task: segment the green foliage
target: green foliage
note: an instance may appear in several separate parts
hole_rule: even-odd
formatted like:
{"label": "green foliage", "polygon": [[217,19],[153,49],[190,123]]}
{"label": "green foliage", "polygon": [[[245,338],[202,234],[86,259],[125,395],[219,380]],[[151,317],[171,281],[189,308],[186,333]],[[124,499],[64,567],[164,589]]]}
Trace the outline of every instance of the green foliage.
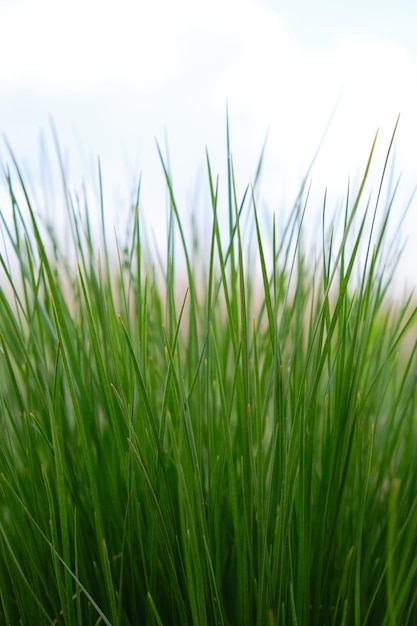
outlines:
{"label": "green foliage", "polygon": [[[262,625],[417,624],[416,360],[415,315],[410,299],[400,306],[388,295],[392,275],[387,268],[385,253],[392,197],[380,208],[387,162],[381,176],[380,192],[373,203],[365,199],[375,143],[357,193],[347,193],[343,225],[327,224],[325,203],[319,255],[306,251],[303,221],[305,206],[304,187],[283,229],[273,222],[268,235],[262,229],[256,207],[257,189],[247,189],[240,201],[228,142],[226,204],[207,155],[211,231],[208,242],[194,232],[189,244],[164,156],[160,155],[171,204],[166,261],[153,259],[147,239],[142,235],[139,193],[115,263],[107,245],[102,192],[100,209],[103,226],[99,243],[92,238],[88,209],[83,219],[72,202],[63,171],[69,235],[77,263],[60,248],[58,235],[38,217],[13,153],[14,174],[4,172],[13,218],[2,220],[3,248],[0,301],[0,625],[13,624],[177,624]],[[178,270],[178,256],[184,261],[185,275]],[[247,215],[253,226],[248,237]]]}

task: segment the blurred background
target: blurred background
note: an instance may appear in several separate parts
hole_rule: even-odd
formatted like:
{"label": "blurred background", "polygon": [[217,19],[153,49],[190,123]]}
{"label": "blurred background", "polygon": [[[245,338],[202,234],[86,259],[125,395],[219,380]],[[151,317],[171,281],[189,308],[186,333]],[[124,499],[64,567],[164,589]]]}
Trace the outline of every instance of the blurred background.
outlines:
{"label": "blurred background", "polygon": [[[205,190],[205,148],[209,152],[214,172],[226,183],[226,110],[228,106],[232,150],[240,192],[253,179],[259,155],[268,132],[260,199],[262,212],[280,215],[289,211],[325,130],[331,122],[309,178],[312,190],[306,219],[315,233],[326,187],[329,207],[340,208],[349,180],[357,183],[364,170],[375,133],[379,129],[375,174],[376,187],[397,116],[401,116],[395,144],[394,173],[402,178],[395,205],[399,219],[417,183],[417,37],[417,3],[411,0],[398,2],[309,0],[151,0],[0,0],[0,131],[11,146],[36,197],[42,198],[47,176],[46,154],[55,161],[50,122],[52,118],[59,138],[70,188],[97,184],[97,160],[100,156],[109,227],[128,209],[141,173],[142,210],[150,229],[163,241],[166,221],[166,191],[155,139],[165,154],[167,149],[179,208],[184,215],[191,210],[204,219],[210,211]],[[417,284],[417,202],[413,201],[402,231],[409,238],[401,265],[401,275],[408,286]],[[59,204],[54,205],[53,191],[49,191],[49,210],[59,222]],[[2,168],[11,161],[2,139],[0,153]],[[8,211],[2,181],[0,196],[2,213]]]}

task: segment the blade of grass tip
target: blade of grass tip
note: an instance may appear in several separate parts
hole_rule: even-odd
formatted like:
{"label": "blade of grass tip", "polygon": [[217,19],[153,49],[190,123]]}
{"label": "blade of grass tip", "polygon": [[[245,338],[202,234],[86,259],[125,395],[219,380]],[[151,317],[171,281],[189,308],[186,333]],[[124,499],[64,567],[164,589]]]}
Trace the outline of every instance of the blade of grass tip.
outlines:
{"label": "blade of grass tip", "polygon": [[254,181],[253,180],[252,191],[254,196],[254,192],[257,188],[259,180],[260,182],[260,177],[262,172],[263,164],[269,132],[270,129],[268,128],[264,141],[260,154],[255,172]]}
{"label": "blade of grass tip", "polygon": [[226,312],[231,325],[231,331],[230,335],[233,343],[233,348],[235,353],[237,352],[236,335],[232,322],[233,318],[232,313],[231,297],[229,291],[229,286],[226,275],[226,265],[227,259],[231,252],[233,245],[233,240],[230,242],[228,250],[225,257],[223,254],[220,232],[217,213],[218,183],[218,178],[216,182],[216,188],[214,191],[213,181],[208,154],[207,155],[207,165],[210,189],[213,218],[213,230],[215,237],[218,258],[219,262],[221,278],[221,282],[219,282],[213,300],[216,301],[221,287],[223,287],[223,293],[225,300]]}
{"label": "blade of grass tip", "polygon": [[[233,167],[231,149],[228,104],[226,105],[226,137],[227,159],[227,181],[228,203],[229,231],[229,245],[225,259],[226,263],[230,253],[230,262],[231,307],[230,311],[233,315],[229,322],[233,321],[232,327],[233,329],[232,336],[238,335],[239,331],[239,324],[237,304],[238,300],[236,296],[238,290],[237,286],[238,276],[238,268],[236,264],[234,245],[234,238],[238,223],[238,219],[234,219],[237,205],[235,191]],[[243,208],[244,202],[241,202],[241,209]]]}
{"label": "blade of grass tip", "polygon": [[[166,258],[166,267],[165,271],[162,263],[160,263],[162,273],[165,278],[165,285],[173,287],[171,290],[167,289],[166,306],[166,317],[170,320],[176,318],[173,314],[175,311],[174,300],[172,296],[174,281],[175,251],[174,209],[172,200],[174,196],[172,184],[172,172],[170,158],[169,144],[166,129],[164,129],[165,149],[166,158],[162,159],[162,152],[156,139],[155,140],[159,157],[163,168],[166,185],[167,197],[167,235]],[[160,247],[156,244],[156,248]]]}
{"label": "blade of grass tip", "polygon": [[[2,230],[7,266],[1,254],[1,261],[9,283],[12,289],[15,301],[20,304],[22,298],[26,306],[17,307],[17,316],[21,324],[21,313],[27,319],[25,311],[31,307],[28,304],[30,301],[27,281],[29,272],[26,255],[24,253],[24,248],[29,249],[33,258],[34,252],[31,243],[31,239],[27,224],[23,218],[21,210],[14,194],[11,177],[8,170],[6,177],[9,195],[11,199],[13,224],[14,231],[9,226],[4,215],[0,213]],[[18,261],[18,266],[20,274],[20,282],[23,296],[19,297],[17,287],[17,282],[15,274],[16,270],[14,268],[12,273],[11,265],[8,254],[8,247],[4,236],[7,235],[7,239]],[[22,244],[26,241],[26,247]],[[13,272],[14,277],[11,278]]]}
{"label": "blade of grass tip", "polygon": [[129,244],[127,231],[126,233],[125,248],[128,252],[127,256],[128,260],[126,268],[128,272],[128,281],[125,312],[129,333],[132,320],[131,310],[133,313],[133,318],[136,322],[136,332],[141,344],[145,365],[147,352],[146,348],[147,326],[146,322],[147,316],[144,312],[146,311],[147,291],[147,277],[145,274],[145,284],[143,284],[143,269],[140,213],[140,209],[139,205],[140,201],[141,179],[140,174],[136,191],[136,197],[132,209],[133,222],[130,242]]}
{"label": "blade of grass tip", "polygon": [[342,98],[343,93],[342,91],[337,99],[335,104],[330,115],[327,123],[318,143],[316,150],[313,155],[307,168],[305,174],[294,203],[293,204],[293,209],[299,205],[303,196],[305,188],[310,177],[310,175],[328,133],[331,125],[336,114],[339,104]]}
{"label": "blade of grass tip", "polygon": [[[270,488],[268,495],[268,510],[272,514],[271,525],[272,533],[276,535],[276,547],[275,554],[271,551],[273,560],[272,573],[272,584],[273,594],[277,615],[281,609],[285,616],[285,602],[282,596],[285,592],[284,569],[284,558],[286,553],[287,531],[287,525],[282,519],[287,509],[286,494],[287,475],[288,465],[286,461],[288,445],[286,428],[283,418],[287,411],[287,401],[284,383],[284,367],[280,356],[278,332],[275,332],[275,341],[274,348],[276,356],[274,360],[274,382],[273,423],[274,430],[271,451],[272,464],[270,485],[276,488]],[[274,213],[273,220],[272,241],[274,262],[272,271],[273,279],[274,309],[274,319],[277,319],[280,304],[286,298],[278,284],[277,267],[278,256],[276,218]],[[281,513],[275,516],[276,511]],[[277,489],[275,485],[281,485]]]}
{"label": "blade of grass tip", "polygon": [[[245,274],[244,272],[242,242],[239,215],[233,166],[233,162],[231,161],[232,182],[235,212],[235,216],[237,229],[237,236],[238,268],[237,272],[239,279],[239,286],[236,282],[236,295],[239,291],[239,298],[235,297],[236,305],[236,328],[239,328],[239,317],[240,319],[240,333],[242,348],[241,352],[242,358],[242,367],[245,403],[247,407],[249,403],[249,385],[248,342],[247,319],[246,294]],[[240,206],[243,206],[246,196],[246,191],[244,197]]]}
{"label": "blade of grass tip", "polygon": [[[228,201],[229,232],[229,239],[231,244],[233,240],[232,234],[233,230],[233,214],[232,185],[231,153],[230,136],[229,113],[228,106],[228,102],[226,102],[226,140],[227,162],[227,179]],[[235,266],[234,252],[234,248],[231,246],[231,260],[232,282],[232,289],[233,291]]]}
{"label": "blade of grass tip", "polygon": [[[236,310],[233,306],[234,301],[233,296],[236,292],[236,269],[234,265],[234,243],[237,230],[237,223],[232,224],[231,236],[229,236],[229,242],[224,255],[221,241],[217,207],[218,193],[218,179],[216,179],[216,187],[214,188],[213,180],[210,163],[207,152],[206,151],[207,168],[211,199],[211,204],[213,216],[213,226],[220,269],[221,279],[217,286],[214,301],[218,296],[221,287],[223,287],[223,292],[227,314],[232,328],[231,336],[235,353],[237,350],[237,332],[238,326],[234,325],[239,323],[234,321],[234,317]],[[226,274],[226,268],[229,258],[231,259],[231,274],[232,278],[230,287]],[[243,210],[245,201],[249,186],[247,186],[238,213],[239,219]]]}
{"label": "blade of grass tip", "polygon": [[[142,311],[139,305],[143,293],[142,282],[142,256],[141,235],[139,215],[139,208],[141,184],[141,176],[140,174],[136,190],[136,195],[132,210],[133,220],[130,247],[126,236],[125,247],[128,252],[128,271],[129,279],[127,292],[128,296],[127,305],[127,310],[131,311],[131,298],[136,292],[140,298],[134,298],[135,308],[135,314],[137,317],[137,326],[140,330],[142,326]],[[134,277],[133,266],[134,260],[136,264],[136,277]]]}
{"label": "blade of grass tip", "polygon": [[297,614],[294,597],[293,583],[290,581],[289,585],[290,587],[290,597],[291,617],[291,621],[293,625],[297,626],[298,622],[297,618]]}
{"label": "blade of grass tip", "polygon": [[347,622],[348,612],[349,603],[347,599],[345,599],[343,605],[343,613],[342,617],[341,626],[346,626]]}
{"label": "blade of grass tip", "polygon": [[[206,420],[210,427],[208,447],[216,452],[217,457],[219,429],[212,418],[211,407],[213,400],[211,393],[214,375],[213,370],[212,346],[213,330],[212,326],[215,322],[215,305],[221,284],[221,278],[216,287],[215,265],[216,236],[218,236],[217,206],[218,200],[218,176],[214,186],[208,150],[206,155],[212,211],[213,215],[210,248],[206,303],[206,325],[207,333],[204,348],[201,355],[206,357],[206,389],[205,398]],[[216,574],[213,574],[213,590],[216,579],[221,586],[222,571],[221,566],[219,528],[215,522],[216,527],[214,533],[216,538],[213,543],[217,544],[216,555]],[[217,598],[214,614],[220,609],[219,604],[223,605],[219,591],[213,591],[212,597]],[[220,250],[219,261],[224,281],[224,262]],[[226,308],[230,309],[228,294],[226,289]],[[212,571],[212,563],[207,559],[209,565]],[[222,455],[222,464],[224,461],[224,455]],[[222,624],[223,618],[219,619]]]}
{"label": "blade of grass tip", "polygon": [[[348,228],[349,218],[349,211],[350,189],[350,178],[348,181],[346,196],[344,215],[343,233],[347,232]],[[342,278],[345,274],[345,246],[343,243],[340,258],[340,269],[339,273]],[[368,212],[368,206],[365,211]]]}
{"label": "blade of grass tip", "polygon": [[[378,236],[373,248],[372,253],[369,253],[371,259],[368,282],[372,283],[372,278],[376,271],[377,266],[377,262],[380,258],[383,244],[386,240],[386,233],[388,228],[389,220],[398,188],[398,185],[394,190],[393,194],[389,201],[385,211],[382,224],[379,230]],[[389,256],[391,257],[394,263],[394,266],[390,272],[384,268],[385,286],[385,290],[387,290],[392,281],[395,269],[398,262],[402,255],[402,251],[404,248],[404,243],[403,246],[396,249],[394,247],[390,248]],[[391,241],[393,246],[395,241],[399,241],[400,228],[400,224]],[[401,217],[401,222],[403,221],[406,215],[406,210]]]}
{"label": "blade of grass tip", "polygon": [[[377,194],[371,225],[370,233],[368,239],[368,244],[365,258],[363,274],[365,276],[367,266],[368,266],[372,240],[372,236],[375,226],[376,218],[382,193],[383,183],[384,183],[392,151],[400,117],[398,116],[390,141],[386,154]],[[387,224],[389,213],[389,204],[388,209],[385,219],[383,223],[383,227],[378,240],[375,252],[377,256],[381,245]],[[362,280],[362,289],[365,289],[365,280]]]}
{"label": "blade of grass tip", "polygon": [[107,243],[107,239],[105,223],[105,212],[104,199],[103,184],[101,167],[101,163],[99,157],[97,164],[98,170],[99,191],[100,203],[101,227],[102,235],[102,241],[104,252],[106,278],[108,285],[111,285],[111,277],[112,279],[110,268],[109,252]]}
{"label": "blade of grass tip", "polygon": [[[36,311],[43,307],[40,298],[40,287],[43,281],[44,274],[41,260],[38,271],[37,273],[36,270],[33,257],[31,253],[31,247],[26,237],[24,239],[24,245],[26,249],[27,266],[28,276],[27,276],[29,284],[31,285],[33,302],[31,303],[28,298],[26,301],[26,310],[29,314],[29,325],[32,325],[32,321],[35,316]],[[41,342],[42,340],[42,333],[43,331],[41,323],[39,326],[39,331],[41,335]],[[45,316],[46,320],[49,316]]]}
{"label": "blade of grass tip", "polygon": [[[227,179],[228,201],[229,231],[229,246],[228,253],[225,258],[227,259],[230,253],[232,257],[231,262],[232,271],[236,266],[234,256],[234,250],[233,243],[237,225],[235,219],[235,207],[236,205],[234,195],[234,182],[233,180],[234,176],[232,164],[232,159],[230,135],[230,129],[228,108],[228,104],[226,107],[226,140],[227,162]],[[239,212],[239,217],[244,203],[242,202],[240,211]],[[249,188],[249,184],[244,194],[245,195]]]}
{"label": "blade of grass tip", "polygon": [[304,179],[304,181],[301,186],[299,197],[301,197],[306,183],[309,178],[314,165],[321,150],[324,142],[331,126],[336,115],[338,108],[343,96],[343,89],[337,98],[329,117],[326,125],[318,143],[316,150],[314,153],[306,172]]}
{"label": "blade of grass tip", "polygon": [[265,256],[264,254],[258,217],[255,198],[252,193],[252,201],[254,210],[255,224],[257,236],[259,259],[260,259],[263,285],[263,295],[264,295],[268,321],[268,327],[270,339],[270,344],[274,349],[275,345],[275,321],[269,285],[269,281],[266,268]]}
{"label": "blade of grass tip", "polygon": [[196,346],[196,351],[198,354],[198,334],[196,324],[195,312],[197,308],[194,273],[183,228],[175,198],[171,176],[170,176],[168,167],[162,155],[158,142],[156,142],[158,153],[163,170],[166,184],[169,192],[170,202],[175,218],[180,235],[181,243],[186,263],[187,273],[189,284],[191,304],[190,311],[190,318],[192,333],[190,343],[191,344]]}
{"label": "blade of grass tip", "polygon": [[[91,233],[89,212],[86,205],[84,212],[84,223],[81,223],[80,210],[77,211],[77,206],[79,210],[79,200],[77,196],[74,200],[69,190],[67,192],[66,204],[67,212],[66,218],[69,224],[72,235],[72,242],[77,255],[81,259],[82,265],[86,272],[88,269],[92,270],[93,251],[90,234]],[[83,243],[86,242],[87,248],[85,250]],[[62,176],[66,176],[64,172]]]}
{"label": "blade of grass tip", "polygon": [[[26,222],[24,218],[18,201],[14,191],[11,174],[9,168],[3,170],[6,180],[8,193],[11,201],[12,214],[15,239],[14,241],[9,227],[3,214],[1,216],[2,221],[8,235],[9,239],[13,246],[18,257],[22,256],[20,253],[22,246],[21,240],[25,237],[31,246],[31,237]],[[10,147],[6,139],[6,146],[10,152]],[[32,256],[34,252],[33,248],[30,247]],[[22,228],[22,234],[20,228]]]}
{"label": "blade of grass tip", "polygon": [[[329,295],[329,291],[338,268],[339,261],[344,252],[348,236],[350,232],[368,176],[378,134],[377,132],[374,139],[364,175],[352,209],[346,223],[341,242],[339,247],[331,274],[328,280],[328,285],[323,297],[323,302],[314,331],[312,339],[307,351],[306,360],[303,377],[300,387],[300,393],[297,402],[297,407],[301,401],[301,392],[304,388],[307,374],[309,370],[308,366],[312,357],[315,340],[320,328],[320,319],[322,318],[326,299]],[[310,396],[307,406],[307,412],[311,411],[311,403],[314,402],[315,392],[324,365],[327,359],[327,353],[330,348],[330,343],[339,318],[348,284],[359,248],[359,244],[361,240],[365,225],[369,205],[368,203],[365,212],[361,222],[359,230],[349,262],[347,270],[343,277],[342,283],[339,287],[339,294],[335,308],[327,334],[321,357],[317,367],[315,379],[311,389]]]}
{"label": "blade of grass tip", "polygon": [[165,316],[168,332],[172,335],[176,326],[176,322],[177,318],[176,313],[175,272],[175,255],[176,251],[175,247],[175,243],[174,212],[171,201],[170,206],[170,213],[168,237],[166,269],[165,281],[166,309]]}
{"label": "blade of grass tip", "polygon": [[84,390],[83,396],[87,401],[89,396],[84,389],[83,379],[79,367],[76,367],[78,360],[74,350],[74,346],[68,326],[65,314],[67,310],[60,287],[56,282],[53,270],[49,262],[37,222],[23,177],[13,152],[8,142],[7,146],[17,174],[25,199],[33,229],[40,257],[46,272],[56,314],[60,330],[61,339],[64,343],[69,356],[69,361],[72,365],[72,375],[76,380],[77,385],[80,390]]}
{"label": "blade of grass tip", "polygon": [[65,202],[65,206],[69,223],[72,239],[75,245],[79,241],[79,237],[76,233],[75,224],[73,219],[74,215],[73,207],[71,207],[70,196],[68,188],[63,157],[56,127],[52,116],[49,116],[49,122],[53,141],[58,161],[59,170],[61,178],[62,189]]}
{"label": "blade of grass tip", "polygon": [[[282,315],[279,324],[279,328],[282,324],[284,315],[287,310],[287,304],[290,293],[290,288],[300,249],[301,237],[303,230],[303,226],[305,214],[307,207],[312,183],[310,183],[301,212],[297,211],[294,220],[294,229],[291,233],[290,241],[289,242],[286,257],[286,264],[289,257],[289,250],[293,240],[294,233],[296,233],[295,243],[288,278],[288,283],[282,307]],[[294,278],[297,280],[297,276]]]}
{"label": "blade of grass tip", "polygon": [[[252,577],[251,573],[253,525],[252,505],[253,495],[253,463],[252,446],[251,399],[249,389],[249,362],[245,276],[243,262],[243,254],[238,205],[236,194],[236,188],[233,164],[234,160],[230,159],[231,175],[237,232],[237,271],[238,281],[235,286],[239,293],[235,293],[234,301],[236,302],[236,323],[237,329],[240,317],[240,335],[242,374],[237,368],[238,400],[241,405],[241,418],[245,423],[241,426],[242,440],[242,455],[241,460],[242,464],[243,514],[246,535],[243,579],[246,587],[243,597],[244,604],[243,611],[245,620],[250,620],[250,608],[252,604],[252,586],[248,584]],[[241,205],[242,207],[246,197],[246,191]]]}
{"label": "blade of grass tip", "polygon": [[150,605],[152,611],[153,617],[155,618],[157,626],[163,626],[163,623],[158,612],[151,594],[149,591],[147,594],[147,599]]}
{"label": "blade of grass tip", "polygon": [[[25,302],[23,303],[19,296],[18,289],[13,278],[13,274],[9,272],[3,264],[3,259],[0,259],[11,289],[16,306],[15,311],[12,315],[16,313],[20,323],[22,315],[29,328],[32,329],[37,322],[37,333],[30,330],[29,338],[29,344],[25,349],[29,350],[29,346],[33,342],[39,355],[43,352],[42,358],[46,360],[47,342],[48,338],[52,337],[55,343],[56,336],[48,313],[40,296],[41,284],[45,287],[45,293],[47,292],[42,260],[40,261],[38,270],[36,270],[28,245],[28,266],[25,267],[25,277],[30,287],[31,292],[30,297],[25,283],[24,294]],[[21,334],[24,338],[26,334],[21,323]],[[23,258],[19,256],[18,264],[24,264]],[[12,321],[13,326],[16,327],[15,321]]]}
{"label": "blade of grass tip", "polygon": [[[214,299],[215,267],[215,260],[214,256],[215,252],[216,236],[216,227],[218,230],[217,215],[218,191],[218,177],[216,180],[216,185],[214,188],[209,156],[206,148],[206,157],[211,203],[213,217],[212,222],[209,262],[209,268],[207,286],[207,306],[206,310],[207,314],[207,318],[206,322],[207,326],[207,337],[209,336],[211,323],[213,315]],[[207,344],[207,351],[209,348],[209,341]],[[209,383],[207,386],[207,391],[209,388]]]}
{"label": "blade of grass tip", "polygon": [[[330,348],[332,337],[341,313],[343,313],[343,305],[350,276],[352,272],[354,263],[359,247],[359,243],[362,237],[367,211],[365,212],[348,266],[346,273],[342,269],[341,283],[339,287],[339,294],[334,313],[327,334],[317,369],[316,375],[310,391],[307,406],[307,415],[312,415],[312,407],[314,403],[318,384],[325,361],[329,358],[328,351]],[[337,266],[337,262],[341,258],[343,264],[343,259],[345,244],[354,216],[355,215],[367,176],[375,144],[376,138],[375,137],[365,174],[351,214],[346,216],[343,236],[333,271],[328,282],[328,286],[325,292],[325,299],[323,303],[319,318],[313,333],[313,338],[307,353],[307,363],[310,361],[313,349],[314,339],[318,332],[323,313],[323,309]],[[305,401],[300,390],[297,401],[296,410],[300,411],[301,403]],[[299,390],[304,389],[304,383],[308,369],[306,365],[303,375],[303,383]],[[324,508],[327,509],[327,497]],[[336,527],[333,523],[333,531]]]}
{"label": "blade of grass tip", "polygon": [[[369,301],[371,296],[371,289],[367,289],[367,285],[373,284],[373,278],[375,267],[376,259],[379,252],[387,225],[387,221],[389,216],[389,205],[387,211],[377,243],[377,247],[373,254],[369,274],[368,282],[365,276],[370,256],[370,250],[373,232],[375,225],[377,211],[382,190],[382,186],[385,176],[390,155],[392,148],[396,130],[395,127],[385,160],[379,187],[377,199],[372,219],[371,230],[368,239],[368,243],[362,277],[359,297],[359,301],[364,308],[364,316],[369,317],[367,313],[369,305]],[[355,337],[359,326],[360,317],[357,315],[355,333]],[[342,270],[341,281],[341,285],[345,281]]]}
{"label": "blade of grass tip", "polygon": [[[353,545],[349,550],[348,554],[346,558],[342,573],[340,579],[339,589],[334,609],[334,616],[332,626],[338,626],[340,622],[339,617],[339,607],[342,602],[343,595],[346,595],[349,580],[348,576],[351,568],[352,558],[355,548]],[[345,623],[347,615],[347,602],[346,597],[343,602],[343,612],[342,623]]]}
{"label": "blade of grass tip", "polygon": [[128,291],[123,278],[124,268],[124,260],[122,257],[123,252],[121,251],[118,236],[115,228],[114,236],[115,234],[115,239],[117,255],[118,263],[118,271],[120,279],[120,287],[121,295],[120,295],[122,303],[124,316],[130,326],[129,296],[130,298],[130,284]]}
{"label": "blade of grass tip", "polygon": [[[326,328],[329,328],[330,324],[330,307],[328,290],[331,264],[331,260],[333,245],[333,238],[334,230],[332,226],[330,236],[330,240],[327,245],[325,233],[325,224],[327,201],[327,188],[326,188],[323,202],[322,219],[322,247],[323,269],[323,289],[325,294],[327,293],[323,300],[324,308],[324,319],[326,324]],[[328,244],[328,252],[326,256],[326,248]],[[318,344],[322,344],[320,340]]]}

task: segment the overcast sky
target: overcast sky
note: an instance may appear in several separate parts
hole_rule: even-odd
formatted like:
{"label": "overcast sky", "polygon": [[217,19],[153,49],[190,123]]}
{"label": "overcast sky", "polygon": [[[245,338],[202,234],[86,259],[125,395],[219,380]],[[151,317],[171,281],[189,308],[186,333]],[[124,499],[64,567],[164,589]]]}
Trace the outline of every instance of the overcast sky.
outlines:
{"label": "overcast sky", "polygon": [[[180,203],[189,207],[198,199],[197,191],[203,170],[206,146],[211,154],[214,170],[224,176],[226,104],[228,100],[233,156],[242,186],[252,178],[260,149],[269,128],[262,196],[271,213],[290,205],[335,106],[337,111],[311,176],[318,198],[328,186],[330,199],[343,196],[349,176],[356,178],[363,170],[375,132],[380,127],[380,154],[381,162],[398,114],[402,114],[396,145],[396,170],[403,173],[401,208],[417,180],[417,122],[417,3],[408,0],[390,1],[270,0],[146,0],[0,0],[0,131],[6,135],[20,161],[30,170],[36,187],[40,133],[50,136],[48,116],[53,116],[61,142],[68,155],[70,184],[94,176],[95,158],[100,154],[109,207],[117,203],[117,197],[127,197],[135,176],[142,172],[144,210],[155,229],[164,218],[165,194],[154,138],[164,144],[165,131],[169,141],[172,169]],[[417,219],[411,215],[407,226],[411,242],[407,255],[417,249]],[[416,256],[407,258],[409,277],[414,278],[411,262]],[[3,164],[8,157],[2,144],[0,154]]]}

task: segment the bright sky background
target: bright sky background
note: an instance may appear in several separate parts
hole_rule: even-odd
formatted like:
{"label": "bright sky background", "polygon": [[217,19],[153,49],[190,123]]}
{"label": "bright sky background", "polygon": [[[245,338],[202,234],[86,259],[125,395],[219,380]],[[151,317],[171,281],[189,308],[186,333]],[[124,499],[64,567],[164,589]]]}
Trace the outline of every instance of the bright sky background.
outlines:
{"label": "bright sky background", "polygon": [[[204,174],[205,147],[210,152],[214,171],[225,179],[225,119],[228,100],[233,155],[242,190],[252,177],[263,142],[269,127],[262,195],[270,213],[289,207],[338,100],[337,111],[311,176],[317,209],[326,185],[334,205],[344,195],[349,175],[354,181],[363,170],[375,132],[380,127],[378,159],[382,162],[397,116],[402,114],[396,144],[396,171],[403,174],[399,206],[401,210],[417,181],[417,3],[413,0],[354,0],[339,2],[335,0],[213,0],[206,2],[195,0],[0,0],[0,132],[5,134],[20,162],[30,171],[35,188],[39,183],[39,136],[43,132],[51,148],[48,116],[52,114],[62,145],[68,156],[70,185],[79,186],[81,179],[95,177],[95,158],[100,155],[108,207],[128,198],[134,178],[142,171],[142,195],[145,217],[157,234],[165,227],[165,191],[154,138],[164,145],[167,132],[174,182],[180,205],[189,208],[196,202],[198,185]],[[417,285],[417,201],[406,223],[410,240],[403,268],[408,279]],[[0,160],[9,160],[1,144]]]}

